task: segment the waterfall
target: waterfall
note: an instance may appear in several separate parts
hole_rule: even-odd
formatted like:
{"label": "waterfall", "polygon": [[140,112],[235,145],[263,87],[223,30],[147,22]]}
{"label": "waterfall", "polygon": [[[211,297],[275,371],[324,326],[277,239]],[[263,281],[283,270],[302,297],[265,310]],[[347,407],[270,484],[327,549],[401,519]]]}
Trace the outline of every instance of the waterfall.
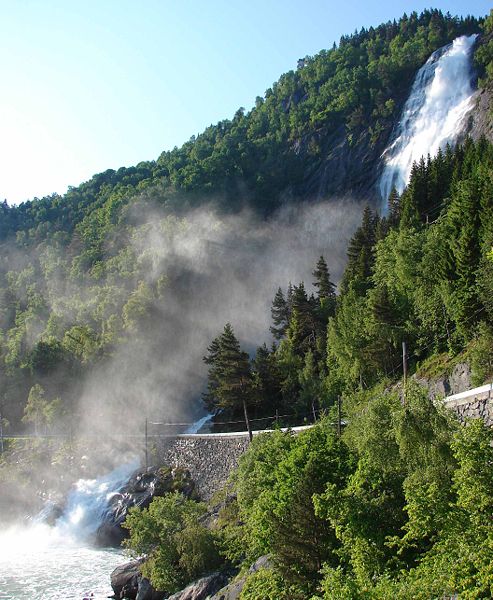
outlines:
{"label": "waterfall", "polygon": [[185,434],[197,434],[202,428],[205,424],[211,421],[214,416],[213,414],[208,414],[203,417],[197,421],[195,422],[186,429]]}
{"label": "waterfall", "polygon": [[383,214],[387,209],[387,201],[393,186],[400,194],[408,182],[413,163],[428,154],[433,156],[448,143],[453,143],[464,128],[465,118],[474,105],[475,91],[472,84],[471,50],[478,35],[461,36],[452,43],[434,52],[417,74],[406,102],[392,142],[382,155],[384,167],[379,183]]}
{"label": "waterfall", "polygon": [[125,464],[98,479],[81,479],[74,486],[67,499],[63,512],[56,521],[54,526],[49,526],[44,520],[50,521],[54,507],[48,505],[28,527],[15,526],[0,532],[0,598],[11,600],[46,600],[80,600],[86,597],[103,600],[111,593],[109,575],[114,568],[125,560],[120,549],[95,548],[88,543],[104,519],[113,499],[140,465],[137,460]]}
{"label": "waterfall", "polygon": [[118,467],[108,474],[96,479],[82,479],[77,482],[69,495],[63,513],[56,521],[56,528],[60,534],[76,540],[83,541],[87,540],[94,534],[105,519],[111,507],[111,500],[128,481],[130,477],[139,467],[139,461],[135,460]]}

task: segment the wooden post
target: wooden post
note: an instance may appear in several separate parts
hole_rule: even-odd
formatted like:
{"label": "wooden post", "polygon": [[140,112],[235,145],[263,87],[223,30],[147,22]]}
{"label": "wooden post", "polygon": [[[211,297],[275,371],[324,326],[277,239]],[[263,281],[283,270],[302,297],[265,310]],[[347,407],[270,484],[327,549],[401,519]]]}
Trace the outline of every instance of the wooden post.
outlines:
{"label": "wooden post", "polygon": [[404,382],[406,382],[407,378],[407,348],[406,343],[404,340],[402,343],[402,350],[403,370],[403,374]]}
{"label": "wooden post", "polygon": [[338,396],[337,401],[337,411],[338,415],[337,428],[337,432],[339,439],[341,436],[341,398],[342,397]]}
{"label": "wooden post", "polygon": [[251,428],[250,422],[248,416],[247,408],[245,398],[243,398],[243,403],[244,415],[247,428],[250,442],[251,442],[253,438],[253,434]]}
{"label": "wooden post", "polygon": [[148,467],[148,420],[146,416],[145,423],[145,469],[147,473]]}

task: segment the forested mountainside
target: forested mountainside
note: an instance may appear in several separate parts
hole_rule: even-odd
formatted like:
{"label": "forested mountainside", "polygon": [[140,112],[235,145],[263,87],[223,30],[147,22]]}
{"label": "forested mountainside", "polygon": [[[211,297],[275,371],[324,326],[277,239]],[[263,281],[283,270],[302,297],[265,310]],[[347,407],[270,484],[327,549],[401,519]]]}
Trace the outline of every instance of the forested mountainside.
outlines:
{"label": "forested mountainside", "polygon": [[313,411],[320,420],[313,428],[296,435],[281,430],[255,437],[223,493],[207,507],[178,495],[154,499],[148,510],[132,509],[125,525],[132,533],[127,543],[136,555],[148,554],[143,570],[157,589],[173,592],[220,567],[240,569],[241,600],[356,600],[457,598],[487,598],[493,593],[491,552],[493,536],[491,519],[493,439],[492,430],[479,418],[462,427],[452,411],[430,398],[428,390],[411,379],[395,385],[402,378],[401,341],[408,341],[410,368],[431,375],[450,369],[459,359],[471,362],[474,381],[480,384],[493,375],[493,146],[486,141],[470,142],[415,165],[409,185],[401,196],[392,193],[389,218],[380,218],[368,208],[349,245],[347,266],[337,295],[325,259],[320,257],[313,272],[316,295],[307,294],[303,281],[277,293],[272,306],[272,332],[278,343],[272,349],[260,346],[252,362],[239,343],[230,323],[210,344],[205,359],[210,371],[206,400],[211,408],[272,414],[296,413],[299,420]]}
{"label": "forested mountainside", "polygon": [[400,198],[396,192],[391,195],[389,216],[381,218],[368,207],[363,212],[362,222],[349,243],[347,265],[337,293],[330,277],[330,258],[320,257],[313,271],[314,294],[307,293],[304,282],[280,288],[273,301],[271,330],[276,342],[273,348],[259,347],[250,367],[247,354],[242,353],[229,323],[210,346],[205,360],[209,367],[209,386],[206,398],[212,408],[236,407],[241,415],[243,394],[254,411],[260,405],[265,415],[296,413],[299,420],[315,412],[335,406],[340,395],[361,388],[370,388],[383,381],[390,383],[402,376],[402,342],[408,343],[410,372],[419,367],[425,373],[438,373],[451,367],[459,356],[472,362],[474,381],[479,385],[493,374],[493,146],[485,140],[475,143],[469,139],[464,145],[415,164],[409,185]]}
{"label": "forested mountainside", "polygon": [[[428,10],[420,15],[413,13],[400,19],[341,38],[339,45],[299,61],[298,68],[285,74],[262,96],[257,96],[256,105],[248,114],[241,107],[232,119],[218,122],[179,148],[163,152],[157,161],[139,163],[136,167],[106,171],[62,196],[47,197],[12,208],[3,207],[0,235],[3,239],[13,231],[24,231],[36,240],[56,231],[71,232],[96,209],[102,209],[97,219],[108,226],[122,215],[122,207],[138,200],[155,201],[171,210],[186,209],[212,200],[225,210],[235,210],[247,203],[266,215],[290,198],[301,199],[350,194],[367,200],[378,175],[378,160],[388,141],[416,72],[432,52],[461,35],[480,32],[480,22],[473,17],[461,18],[444,15],[439,10]],[[483,76],[488,57],[481,51],[477,55],[478,75]]]}
{"label": "forested mountainside", "polygon": [[[208,215],[207,228],[196,217],[198,207],[214,208],[224,216],[248,207],[262,217],[270,215],[283,204],[318,198],[328,199],[331,193],[370,199],[378,173],[378,158],[386,145],[416,70],[434,50],[462,34],[482,32],[475,55],[480,80],[486,87],[491,76],[491,22],[457,18],[430,10],[342,38],[338,47],[301,60],[297,69],[282,76],[248,114],[240,109],[231,121],[222,121],[178,149],[163,153],[157,161],[103,173],[64,195],[32,200],[17,207],[1,206],[0,225],[2,255],[0,260],[2,413],[17,428],[23,418],[45,428],[56,418],[74,416],[81,394],[86,393],[101,410],[110,397],[120,399],[112,408],[125,421],[129,404],[143,397],[163,402],[163,389],[170,416],[191,389],[197,391],[197,375],[192,385],[173,382],[179,370],[197,371],[193,360],[182,363],[191,346],[204,353],[196,334],[204,303],[214,303],[206,293],[205,279],[212,273],[215,256],[234,242],[210,234],[225,226]],[[462,165],[462,159],[450,150],[444,159],[448,171],[439,175],[450,183],[435,182],[417,204],[417,215],[436,210],[462,176],[451,165]],[[358,235],[370,240],[359,255],[351,246],[349,269],[359,269],[369,278],[373,262],[372,240],[380,238],[395,216],[383,222],[366,211],[366,224]],[[243,276],[262,253],[263,241],[256,240],[233,270]],[[393,365],[397,334],[415,314],[398,314],[385,369]],[[230,294],[225,276],[223,296],[246,312],[249,292]],[[355,306],[360,308],[377,293],[399,303],[388,288],[377,287],[368,295],[356,295]],[[373,369],[364,357],[347,355],[351,373]],[[333,313],[324,309],[317,323],[317,348],[323,339],[325,323]],[[406,224],[416,218],[403,199],[403,219]],[[326,352],[320,347],[312,357],[314,370]],[[345,301],[341,298],[335,324],[344,319]],[[306,362],[302,337],[295,359]],[[353,346],[368,346],[359,329]],[[418,357],[426,332],[416,333]],[[299,382],[294,381],[291,399],[297,404]],[[194,241],[198,230],[206,238],[199,249]],[[443,322],[447,331],[455,316],[448,315]],[[350,353],[351,339],[339,338]],[[340,291],[349,290],[346,274]],[[246,230],[259,225],[245,220]],[[361,283],[361,289],[371,288],[368,279]],[[462,150],[468,158],[477,150]],[[409,189],[420,185],[415,176]],[[304,289],[296,288],[303,303]],[[330,251],[325,258],[332,270]],[[184,319],[191,327],[182,329]]]}

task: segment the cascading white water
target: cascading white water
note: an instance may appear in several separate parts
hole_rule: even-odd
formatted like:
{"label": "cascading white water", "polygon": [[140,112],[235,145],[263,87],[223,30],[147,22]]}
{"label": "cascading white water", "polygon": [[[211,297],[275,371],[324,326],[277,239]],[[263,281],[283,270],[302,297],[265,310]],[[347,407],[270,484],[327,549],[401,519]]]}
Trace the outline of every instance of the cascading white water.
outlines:
{"label": "cascading white water", "polygon": [[109,502],[112,496],[118,492],[129,479],[131,474],[139,468],[139,461],[137,460],[121,465],[108,474],[97,479],[82,479],[77,482],[68,497],[66,506],[63,515],[56,521],[56,527],[59,532],[78,541],[86,541],[99,528],[108,512]]}
{"label": "cascading white water", "polygon": [[0,600],[81,600],[92,593],[94,600],[107,598],[110,592],[109,575],[114,568],[125,560],[120,550],[94,548],[85,544],[103,521],[111,496],[123,486],[140,464],[136,460],[121,466],[99,479],[78,480],[69,496],[64,511],[54,527],[50,527],[37,518],[31,526],[23,528],[15,527],[0,534]]}
{"label": "cascading white water", "polygon": [[203,417],[195,422],[186,429],[185,434],[197,434],[204,426],[205,425],[211,421],[214,416],[213,414],[208,414]]}
{"label": "cascading white water", "polygon": [[452,43],[434,52],[417,74],[406,102],[393,141],[383,154],[384,166],[379,185],[382,202],[382,212],[386,214],[388,198],[393,186],[401,193],[409,179],[413,163],[423,156],[434,155],[448,143],[453,143],[464,128],[465,118],[473,107],[475,92],[472,85],[471,51],[477,35],[461,36]]}

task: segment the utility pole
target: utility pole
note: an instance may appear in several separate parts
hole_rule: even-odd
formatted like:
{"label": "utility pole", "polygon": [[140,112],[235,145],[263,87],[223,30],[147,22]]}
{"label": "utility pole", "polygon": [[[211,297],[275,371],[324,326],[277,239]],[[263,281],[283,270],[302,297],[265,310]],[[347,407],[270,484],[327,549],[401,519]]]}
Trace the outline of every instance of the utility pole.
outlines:
{"label": "utility pole", "polygon": [[0,410],[0,451],[3,455],[4,449],[4,444],[3,427],[3,423],[2,414]]}

